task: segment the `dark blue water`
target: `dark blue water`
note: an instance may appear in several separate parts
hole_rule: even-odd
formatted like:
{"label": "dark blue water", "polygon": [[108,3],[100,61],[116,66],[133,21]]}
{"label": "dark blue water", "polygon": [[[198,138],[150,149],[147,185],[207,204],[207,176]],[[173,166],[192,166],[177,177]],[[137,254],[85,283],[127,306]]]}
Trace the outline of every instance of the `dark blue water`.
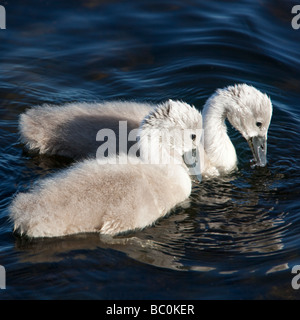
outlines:
{"label": "dark blue water", "polygon": [[[293,30],[291,9],[295,2],[284,0],[195,1],[139,0],[123,1],[119,0],[43,1],[0,1],[6,8],[7,30],[0,30],[0,262],[6,269],[6,290],[0,290],[0,299],[212,299],[300,299],[300,291],[292,288],[292,267],[300,262],[300,30]],[[268,167],[254,170],[250,168],[251,154],[246,142],[230,127],[229,133],[236,147],[239,159],[239,171],[221,179],[214,179],[195,186],[186,208],[180,208],[151,228],[119,237],[109,242],[95,234],[84,234],[55,239],[31,240],[16,236],[8,219],[8,206],[16,193],[27,189],[39,178],[63,168],[69,164],[58,158],[28,154],[18,140],[17,124],[19,115],[31,106],[44,103],[57,104],[73,101],[96,101],[122,99],[140,101],[160,102],[169,98],[184,100],[201,110],[206,99],[218,88],[241,82],[251,84],[270,95],[274,106],[274,112],[268,138]]]}

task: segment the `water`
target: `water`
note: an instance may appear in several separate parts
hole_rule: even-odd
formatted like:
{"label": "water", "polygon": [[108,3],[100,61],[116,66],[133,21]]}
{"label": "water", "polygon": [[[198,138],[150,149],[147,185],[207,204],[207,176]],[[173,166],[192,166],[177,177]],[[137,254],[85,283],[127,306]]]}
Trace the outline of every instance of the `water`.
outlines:
{"label": "water", "polygon": [[[83,0],[70,3],[41,1],[0,1],[6,8],[7,30],[0,30],[0,149],[0,264],[6,268],[6,290],[0,290],[0,299],[87,299],[300,299],[300,292],[292,288],[292,267],[300,263],[300,162],[300,110],[300,30],[293,30],[291,8],[296,3],[285,0],[269,1],[176,1],[159,0],[127,1]],[[116,237],[113,242],[96,234],[84,234],[55,239],[31,240],[14,235],[8,217],[8,206],[16,193],[27,189],[39,178],[69,165],[59,158],[33,155],[28,154],[18,140],[17,124],[19,115],[31,106],[44,103],[57,104],[73,101],[127,100],[160,102],[170,98],[184,100],[201,110],[205,101],[215,89],[241,82],[251,84],[269,94],[275,107],[268,140],[268,167],[252,170],[249,163],[251,154],[247,144],[240,135],[229,127],[229,133],[236,147],[239,159],[239,171],[229,176],[195,185],[189,202],[178,208],[169,216],[146,230]]]}

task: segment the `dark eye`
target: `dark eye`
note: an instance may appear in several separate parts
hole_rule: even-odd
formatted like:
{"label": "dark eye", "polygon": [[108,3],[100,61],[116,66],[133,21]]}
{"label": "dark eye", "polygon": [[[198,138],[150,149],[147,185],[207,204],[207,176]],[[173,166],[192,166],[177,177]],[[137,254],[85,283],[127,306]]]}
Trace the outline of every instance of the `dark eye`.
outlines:
{"label": "dark eye", "polygon": [[262,122],[256,122],[256,126],[260,128],[262,127]]}
{"label": "dark eye", "polygon": [[195,134],[191,134],[191,138],[194,142],[196,138],[196,135]]}

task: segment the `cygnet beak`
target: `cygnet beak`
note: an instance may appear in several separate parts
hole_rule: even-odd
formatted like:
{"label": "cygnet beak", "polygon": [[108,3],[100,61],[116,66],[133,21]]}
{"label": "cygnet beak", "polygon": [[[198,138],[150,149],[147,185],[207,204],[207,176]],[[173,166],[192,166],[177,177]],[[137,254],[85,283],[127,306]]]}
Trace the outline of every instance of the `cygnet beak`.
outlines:
{"label": "cygnet beak", "polygon": [[196,177],[199,182],[201,182],[202,178],[201,171],[201,165],[199,149],[197,148],[195,148],[191,150],[185,153],[184,152],[183,159],[184,161],[189,170],[189,174],[192,176]]}
{"label": "cygnet beak", "polygon": [[248,142],[254,158],[253,161],[253,167],[257,166],[262,167],[266,166],[267,162],[267,140],[266,136],[254,136],[249,139]]}

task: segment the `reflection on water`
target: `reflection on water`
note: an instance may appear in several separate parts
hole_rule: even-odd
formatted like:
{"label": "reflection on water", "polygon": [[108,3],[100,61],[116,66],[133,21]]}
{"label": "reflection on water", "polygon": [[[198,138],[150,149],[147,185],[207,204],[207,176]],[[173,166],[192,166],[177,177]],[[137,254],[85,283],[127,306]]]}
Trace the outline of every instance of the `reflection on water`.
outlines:
{"label": "reflection on water", "polygon": [[[0,187],[0,264],[5,266],[9,276],[4,298],[76,298],[119,299],[140,298],[182,299],[299,298],[299,293],[291,288],[291,268],[300,262],[299,247],[300,213],[300,143],[299,84],[300,74],[300,33],[291,28],[291,1],[279,0],[243,1],[121,1],[94,0],[71,2],[15,1],[13,6],[7,2],[7,29],[0,32]],[[248,145],[238,133],[228,126],[228,132],[236,148],[239,161],[239,170],[226,177],[194,183],[192,196],[169,215],[150,228],[110,238],[94,234],[85,234],[53,239],[28,239],[13,234],[7,208],[16,192],[27,190],[38,179],[69,166],[71,161],[62,157],[51,157],[28,153],[18,139],[18,116],[31,106],[45,103],[55,105],[76,101],[130,100],[157,103],[170,98],[184,100],[201,110],[205,101],[215,89],[239,82],[248,82],[271,96],[274,107],[273,117],[268,135],[268,167],[251,169],[249,162],[251,155]]]}

